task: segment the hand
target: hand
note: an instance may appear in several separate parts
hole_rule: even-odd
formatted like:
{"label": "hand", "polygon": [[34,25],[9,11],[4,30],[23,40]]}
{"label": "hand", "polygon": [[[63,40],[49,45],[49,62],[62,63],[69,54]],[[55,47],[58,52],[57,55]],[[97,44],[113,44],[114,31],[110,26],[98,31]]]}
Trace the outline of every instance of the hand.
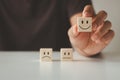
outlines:
{"label": "hand", "polygon": [[110,21],[105,21],[105,20],[107,17],[107,13],[105,11],[101,11],[96,15],[94,14],[94,10],[92,6],[91,5],[87,5],[84,9],[82,13],[82,17],[92,17],[92,32],[78,32],[78,30],[77,25],[72,26],[68,31],[69,38],[72,45],[75,50],[85,56],[92,56],[97,54],[107,46],[113,38],[114,36],[114,32],[115,31],[111,30],[112,25]]}

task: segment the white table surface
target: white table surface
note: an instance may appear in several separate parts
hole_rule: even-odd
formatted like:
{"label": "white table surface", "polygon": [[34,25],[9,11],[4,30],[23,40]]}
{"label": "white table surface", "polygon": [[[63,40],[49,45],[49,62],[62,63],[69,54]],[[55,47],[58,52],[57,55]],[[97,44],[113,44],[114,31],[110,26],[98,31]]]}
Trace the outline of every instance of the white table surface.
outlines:
{"label": "white table surface", "polygon": [[72,61],[60,61],[60,58],[59,60],[60,53],[58,52],[54,52],[53,55],[54,59],[53,62],[40,62],[39,57],[39,52],[0,52],[0,80],[120,80],[120,52],[103,52],[103,54],[95,58],[90,58],[84,57],[75,52],[74,53],[74,60]]}

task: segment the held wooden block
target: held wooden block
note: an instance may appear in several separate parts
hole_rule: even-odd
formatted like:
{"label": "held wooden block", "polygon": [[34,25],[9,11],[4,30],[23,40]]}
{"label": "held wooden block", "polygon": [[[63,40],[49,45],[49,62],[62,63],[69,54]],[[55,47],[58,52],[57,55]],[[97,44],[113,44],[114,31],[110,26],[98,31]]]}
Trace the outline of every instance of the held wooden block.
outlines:
{"label": "held wooden block", "polygon": [[53,53],[52,48],[41,48],[40,51],[40,60],[43,61],[52,61],[52,51]]}
{"label": "held wooden block", "polygon": [[92,18],[90,17],[82,18],[84,17],[77,17],[77,21],[78,31],[81,32],[92,32]]}
{"label": "held wooden block", "polygon": [[73,60],[73,52],[72,48],[61,48],[60,52],[61,54],[61,60],[64,61],[68,61]]}

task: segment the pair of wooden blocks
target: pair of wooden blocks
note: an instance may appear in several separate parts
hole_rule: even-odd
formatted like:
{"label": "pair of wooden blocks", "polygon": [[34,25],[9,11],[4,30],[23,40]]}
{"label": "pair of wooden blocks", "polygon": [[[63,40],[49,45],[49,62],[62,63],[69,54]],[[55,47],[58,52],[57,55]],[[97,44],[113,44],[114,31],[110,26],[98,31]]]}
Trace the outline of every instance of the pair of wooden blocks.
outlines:
{"label": "pair of wooden blocks", "polygon": [[[53,52],[52,48],[41,48],[40,51],[40,60],[43,61],[52,61],[52,60],[53,56],[52,58]],[[71,48],[61,48],[60,52],[61,54],[60,53],[61,57],[61,60],[64,61],[64,60],[67,61],[73,60],[73,49]]]}

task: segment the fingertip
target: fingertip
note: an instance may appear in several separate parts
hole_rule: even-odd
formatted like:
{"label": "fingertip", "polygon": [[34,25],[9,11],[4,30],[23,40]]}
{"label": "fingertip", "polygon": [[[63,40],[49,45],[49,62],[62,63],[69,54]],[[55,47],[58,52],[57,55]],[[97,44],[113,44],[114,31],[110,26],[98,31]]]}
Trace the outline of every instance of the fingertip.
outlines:
{"label": "fingertip", "polygon": [[103,19],[106,19],[108,14],[107,13],[106,11],[102,10],[98,13],[103,15]]}
{"label": "fingertip", "polygon": [[106,44],[110,43],[110,42],[113,38],[115,35],[114,31],[113,30],[109,30],[109,31],[104,37],[105,42]]}
{"label": "fingertip", "polygon": [[83,15],[82,13],[83,17],[90,17],[94,15],[94,10],[92,6],[93,5],[86,5],[83,11]]}

